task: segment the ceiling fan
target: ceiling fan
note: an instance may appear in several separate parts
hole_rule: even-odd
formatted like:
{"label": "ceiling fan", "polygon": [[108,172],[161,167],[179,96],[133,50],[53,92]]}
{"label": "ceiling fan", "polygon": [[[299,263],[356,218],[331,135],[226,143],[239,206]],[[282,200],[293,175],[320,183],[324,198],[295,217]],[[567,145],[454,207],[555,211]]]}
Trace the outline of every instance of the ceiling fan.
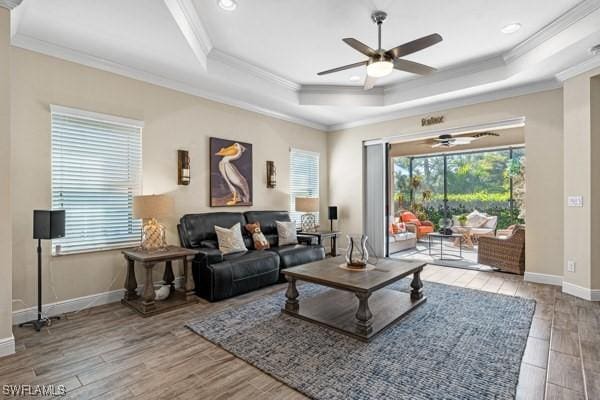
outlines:
{"label": "ceiling fan", "polygon": [[485,136],[501,136],[497,133],[491,132],[479,132],[472,136],[462,137],[452,137],[452,135],[441,135],[437,138],[432,141],[437,142],[430,147],[434,148],[441,147],[446,147],[450,148],[459,145],[466,145]]}
{"label": "ceiling fan", "polygon": [[436,33],[406,43],[386,51],[381,48],[381,31],[382,25],[388,14],[380,10],[372,13],[371,18],[378,26],[378,49],[375,50],[354,38],[347,38],[341,39],[347,44],[361,53],[369,57],[367,60],[320,72],[316,75],[323,75],[367,65],[367,73],[364,85],[365,91],[370,89],[376,84],[376,79],[389,75],[395,69],[416,74],[423,75],[429,74],[437,70],[431,67],[400,58],[419,51],[434,45],[442,41],[442,37]]}

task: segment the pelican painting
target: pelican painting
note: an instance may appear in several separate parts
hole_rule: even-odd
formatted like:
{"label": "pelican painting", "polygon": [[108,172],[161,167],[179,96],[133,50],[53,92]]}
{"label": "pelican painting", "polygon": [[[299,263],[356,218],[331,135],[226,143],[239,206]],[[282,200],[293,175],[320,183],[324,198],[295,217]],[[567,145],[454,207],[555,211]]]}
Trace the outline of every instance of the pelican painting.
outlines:
{"label": "pelican painting", "polygon": [[215,138],[211,138],[210,144],[211,158],[211,206],[247,206],[252,205],[252,145],[247,143]]}

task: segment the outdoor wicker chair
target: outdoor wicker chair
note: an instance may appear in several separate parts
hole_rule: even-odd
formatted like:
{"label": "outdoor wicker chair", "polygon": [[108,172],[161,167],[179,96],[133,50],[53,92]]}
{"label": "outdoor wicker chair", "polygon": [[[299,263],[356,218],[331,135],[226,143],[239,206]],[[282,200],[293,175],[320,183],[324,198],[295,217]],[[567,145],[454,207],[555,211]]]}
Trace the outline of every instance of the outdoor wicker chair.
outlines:
{"label": "outdoor wicker chair", "polygon": [[484,236],[479,238],[478,257],[478,263],[498,268],[503,271],[523,275],[525,268],[525,226],[516,226],[510,236],[506,237],[488,237]]}

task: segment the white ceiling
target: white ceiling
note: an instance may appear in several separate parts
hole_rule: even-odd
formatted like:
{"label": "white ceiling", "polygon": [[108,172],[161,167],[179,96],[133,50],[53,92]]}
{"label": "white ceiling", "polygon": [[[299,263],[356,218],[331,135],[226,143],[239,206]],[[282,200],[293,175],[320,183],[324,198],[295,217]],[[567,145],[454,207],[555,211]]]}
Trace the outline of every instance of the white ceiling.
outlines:
{"label": "white ceiling", "polygon": [[[324,129],[333,129],[466,103],[560,86],[560,79],[573,71],[600,65],[600,57],[592,58],[588,48],[600,42],[600,0],[455,0],[451,2],[440,0],[414,2],[394,0],[240,0],[234,13],[218,8],[216,0],[25,0],[12,13],[13,45],[67,59],[267,114]],[[406,58],[439,68],[439,72],[426,78],[396,71],[368,92],[349,80],[350,75],[364,75],[364,67],[318,78],[318,71],[362,60],[362,56],[340,40],[352,36],[376,48],[376,26],[370,20],[370,12],[381,8],[390,15],[383,27],[383,48],[389,48],[434,32],[443,35],[444,42]],[[519,21],[524,27],[515,34],[505,35],[499,31],[505,24]]]}
{"label": "white ceiling", "polygon": [[[240,0],[236,12],[226,12],[217,7],[215,0],[193,0],[198,12],[209,33],[215,47],[302,84],[321,84],[352,85],[348,77],[357,74],[364,76],[365,67],[317,78],[316,72],[364,60],[364,56],[342,42],[342,38],[353,37],[377,49],[377,28],[369,17],[374,5],[389,13],[382,31],[382,47],[388,49],[423,36],[437,32],[445,39],[442,43],[405,58],[443,69],[474,60],[486,58],[506,51],[537,31],[576,4],[580,0],[501,0],[430,0],[426,1],[304,0]],[[500,29],[511,22],[520,22],[524,26],[519,32],[509,35],[501,33]],[[383,83],[390,83],[415,76],[396,71]]]}

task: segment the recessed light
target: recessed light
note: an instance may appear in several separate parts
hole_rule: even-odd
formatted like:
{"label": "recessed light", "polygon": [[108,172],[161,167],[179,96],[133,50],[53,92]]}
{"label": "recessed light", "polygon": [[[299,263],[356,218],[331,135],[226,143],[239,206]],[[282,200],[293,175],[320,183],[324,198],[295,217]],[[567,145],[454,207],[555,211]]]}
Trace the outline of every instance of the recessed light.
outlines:
{"label": "recessed light", "polygon": [[232,11],[236,9],[237,5],[236,1],[234,0],[218,0],[217,2],[220,8],[227,11]]}
{"label": "recessed light", "polygon": [[521,29],[521,24],[517,22],[513,23],[512,23],[505,26],[501,29],[501,32],[505,34],[511,34],[516,32]]}
{"label": "recessed light", "polygon": [[361,80],[361,77],[357,75],[354,75],[349,78],[351,82],[357,82]]}

